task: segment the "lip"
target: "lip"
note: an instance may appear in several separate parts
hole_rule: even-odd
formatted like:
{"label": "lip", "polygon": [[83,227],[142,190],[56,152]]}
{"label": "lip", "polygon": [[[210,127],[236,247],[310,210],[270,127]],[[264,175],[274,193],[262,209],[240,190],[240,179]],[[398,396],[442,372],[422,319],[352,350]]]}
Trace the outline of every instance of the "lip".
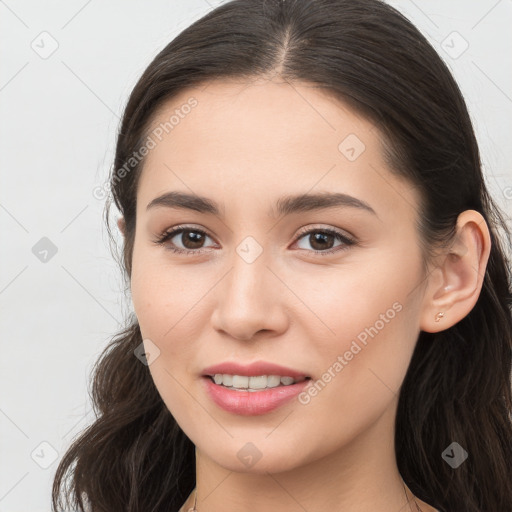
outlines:
{"label": "lip", "polygon": [[209,397],[220,407],[226,411],[240,415],[247,416],[252,416],[261,415],[272,411],[290,401],[303,391],[306,386],[310,385],[313,381],[309,379],[289,385],[284,386],[280,386],[259,391],[240,391],[234,390],[215,384],[211,377],[207,376],[203,376],[201,380]]}
{"label": "lip", "polygon": [[263,361],[258,361],[245,365],[235,362],[225,362],[205,368],[202,372],[202,376],[212,376],[216,374],[225,374],[245,376],[278,375],[282,377],[285,376],[290,376],[297,380],[311,376],[297,370],[269,362]]}

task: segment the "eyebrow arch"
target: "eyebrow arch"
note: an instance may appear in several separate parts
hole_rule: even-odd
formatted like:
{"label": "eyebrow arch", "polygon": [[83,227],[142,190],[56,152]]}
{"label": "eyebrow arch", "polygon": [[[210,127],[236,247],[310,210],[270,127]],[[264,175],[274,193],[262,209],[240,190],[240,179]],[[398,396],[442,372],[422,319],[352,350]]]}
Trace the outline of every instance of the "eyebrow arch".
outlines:
{"label": "eyebrow arch", "polygon": [[[277,200],[275,206],[278,216],[283,216],[305,212],[325,209],[337,207],[344,207],[357,208],[363,211],[366,211],[378,217],[377,213],[374,210],[369,204],[355,197],[342,193],[332,193],[325,192],[312,194],[307,193],[295,195],[283,196]],[[201,213],[214,215],[223,218],[218,204],[214,201],[208,198],[184,192],[172,191],[159,196],[155,198],[147,205],[146,211],[156,207],[161,207],[192,210]],[[275,218],[274,210],[270,209],[267,213],[268,216]]]}

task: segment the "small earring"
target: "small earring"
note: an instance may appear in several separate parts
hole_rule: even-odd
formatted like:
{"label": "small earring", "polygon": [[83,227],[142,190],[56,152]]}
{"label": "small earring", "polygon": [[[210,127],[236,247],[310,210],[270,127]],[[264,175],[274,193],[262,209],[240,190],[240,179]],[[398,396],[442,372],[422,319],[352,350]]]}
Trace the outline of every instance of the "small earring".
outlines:
{"label": "small earring", "polygon": [[435,320],[436,322],[440,322],[439,321],[444,315],[444,313],[442,312],[440,312],[436,315]]}

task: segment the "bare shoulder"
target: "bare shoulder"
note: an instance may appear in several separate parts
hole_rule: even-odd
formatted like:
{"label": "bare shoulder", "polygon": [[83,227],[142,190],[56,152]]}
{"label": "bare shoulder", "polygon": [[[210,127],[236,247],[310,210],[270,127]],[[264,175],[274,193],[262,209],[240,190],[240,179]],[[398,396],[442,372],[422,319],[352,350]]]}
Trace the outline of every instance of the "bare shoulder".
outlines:
{"label": "bare shoulder", "polygon": [[416,498],[416,500],[422,512],[439,512],[439,510],[424,502],[418,498]]}

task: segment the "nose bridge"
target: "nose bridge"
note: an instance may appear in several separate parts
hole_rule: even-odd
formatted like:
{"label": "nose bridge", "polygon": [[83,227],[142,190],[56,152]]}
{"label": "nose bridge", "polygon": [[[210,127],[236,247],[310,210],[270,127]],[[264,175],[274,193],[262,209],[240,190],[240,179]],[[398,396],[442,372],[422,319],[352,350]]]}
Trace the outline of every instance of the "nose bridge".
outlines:
{"label": "nose bridge", "polygon": [[233,336],[239,338],[250,339],[258,330],[274,330],[279,328],[278,319],[283,320],[283,311],[279,312],[278,302],[275,285],[276,278],[268,268],[271,264],[269,259],[270,249],[266,249],[253,237],[247,236],[235,248],[230,261],[230,271],[225,277],[219,291],[218,298],[213,318],[215,327],[229,333]]}
{"label": "nose bridge", "polygon": [[[270,272],[266,266],[270,264],[268,256],[270,250],[265,248],[252,236],[246,236],[236,247],[231,261],[232,265],[231,275],[229,277],[229,293],[233,293],[240,306],[252,302],[252,299],[261,300],[260,293],[265,293],[265,287],[267,286]],[[248,305],[255,307],[253,303]]]}

